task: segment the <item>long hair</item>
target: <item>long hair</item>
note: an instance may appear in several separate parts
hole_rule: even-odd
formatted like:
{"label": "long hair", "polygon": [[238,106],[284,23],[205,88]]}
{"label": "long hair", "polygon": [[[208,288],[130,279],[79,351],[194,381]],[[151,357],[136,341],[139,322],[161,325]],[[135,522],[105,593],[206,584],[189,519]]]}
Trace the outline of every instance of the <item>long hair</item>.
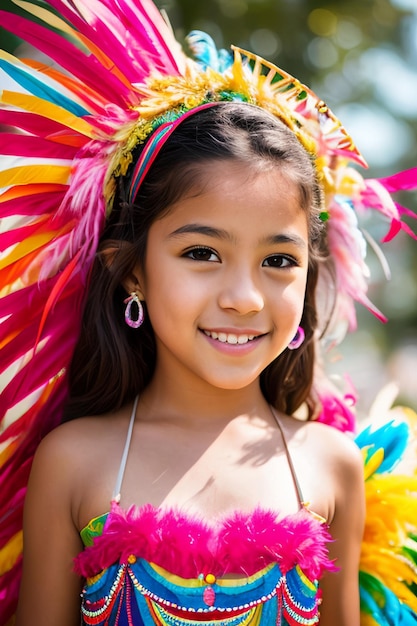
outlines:
{"label": "long hair", "polygon": [[317,328],[315,293],[318,271],[324,240],[322,224],[319,217],[323,200],[312,158],[285,124],[260,108],[248,104],[227,102],[195,113],[180,123],[160,152],[131,204],[126,201],[130,175],[121,178],[111,214],[101,239],[91,276],[80,336],[69,372],[70,393],[65,418],[70,419],[84,415],[100,414],[116,410],[143,390],[151,379],[155,368],[156,348],[153,328],[145,310],[145,323],[135,331],[124,323],[124,301],[126,294],[121,284],[137,264],[144,264],[148,232],[154,221],[169,211],[169,207],[192,189],[197,189],[206,182],[205,165],[216,160],[234,160],[253,171],[260,171],[266,164],[276,166],[298,186],[301,205],[307,216],[309,227],[309,264],[302,324],[306,337],[304,344],[297,350],[291,351],[287,349],[270,364],[261,375],[261,389],[267,401],[281,411],[292,414],[303,402],[307,402],[310,414],[314,412],[315,404],[311,394],[315,358],[314,337]]}

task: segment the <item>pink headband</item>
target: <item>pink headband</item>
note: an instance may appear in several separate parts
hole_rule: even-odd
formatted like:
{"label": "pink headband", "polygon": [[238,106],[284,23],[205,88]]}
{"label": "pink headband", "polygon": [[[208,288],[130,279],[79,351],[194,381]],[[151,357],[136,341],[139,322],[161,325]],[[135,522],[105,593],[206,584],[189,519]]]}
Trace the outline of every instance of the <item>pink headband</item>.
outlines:
{"label": "pink headband", "polygon": [[197,112],[216,105],[220,103],[216,101],[202,104],[190,109],[184,113],[180,113],[176,120],[165,122],[155,130],[145,145],[135,165],[130,182],[128,194],[128,202],[133,203],[138,193],[140,187],[144,179],[163,146],[177,127],[186,119]]}

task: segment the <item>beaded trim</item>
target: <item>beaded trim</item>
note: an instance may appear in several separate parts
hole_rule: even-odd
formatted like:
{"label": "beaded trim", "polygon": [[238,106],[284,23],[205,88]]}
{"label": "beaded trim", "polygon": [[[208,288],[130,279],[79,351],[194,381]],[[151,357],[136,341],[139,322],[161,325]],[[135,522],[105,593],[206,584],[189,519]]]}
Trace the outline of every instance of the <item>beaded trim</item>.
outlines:
{"label": "beaded trim", "polygon": [[[131,562],[118,565],[109,592],[96,599],[88,599],[98,584],[98,591],[101,595],[105,588],[102,578],[93,582],[87,581],[83,594],[82,610],[83,622],[86,626],[95,626],[111,624],[118,625],[122,615],[132,615],[132,602],[137,604],[143,624],[157,624],[171,626],[186,626],[193,618],[206,625],[218,626],[222,624],[229,626],[244,626],[254,619],[256,624],[262,624],[263,607],[272,603],[275,623],[281,623],[281,616],[289,626],[300,624],[311,626],[318,623],[317,585],[304,580],[303,572],[297,567],[283,575],[276,564],[263,569],[252,579],[252,583],[245,585],[243,581],[236,587],[222,586],[222,580],[212,584],[206,583],[204,579],[183,580],[183,586],[170,584],[170,575],[166,573],[166,580],[148,563],[132,556]],[[254,586],[262,594],[244,603],[228,605],[227,601],[241,595],[246,597]],[[146,578],[146,574],[155,574],[149,580],[154,583],[155,588],[164,588],[165,597],[150,588],[141,581],[141,573]],[[208,604],[205,599],[207,590],[211,590],[213,602]],[[187,604],[177,602],[182,595]],[[128,621],[128,624],[137,625],[137,621]],[[107,573],[111,576],[112,572],[108,569]],[[269,583],[269,591],[265,591]],[[160,584],[165,581],[165,587]]]}

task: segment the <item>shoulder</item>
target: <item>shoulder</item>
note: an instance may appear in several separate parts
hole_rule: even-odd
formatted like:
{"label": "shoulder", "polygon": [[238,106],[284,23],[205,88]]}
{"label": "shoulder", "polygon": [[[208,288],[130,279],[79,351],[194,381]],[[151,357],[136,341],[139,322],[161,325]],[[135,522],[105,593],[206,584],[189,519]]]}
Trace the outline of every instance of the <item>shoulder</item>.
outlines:
{"label": "shoulder", "polygon": [[83,527],[86,520],[107,509],[122,453],[129,421],[130,409],[126,408],[113,414],[80,418],[59,426],[48,434],[39,445],[33,461],[28,487],[31,500],[43,501],[45,507],[52,501],[54,506],[67,511],[77,529]]}
{"label": "shoulder", "polygon": [[336,483],[339,483],[347,487],[353,483],[363,482],[363,460],[361,452],[354,440],[352,434],[339,431],[333,427],[328,425],[315,422],[306,422],[306,428],[308,429],[312,444],[333,476]]}
{"label": "shoulder", "polygon": [[314,421],[304,421],[290,417],[286,417],[284,422],[286,431],[294,437],[295,441],[303,442],[314,449],[325,458],[331,460],[333,459],[344,466],[361,467],[363,465],[361,453],[351,434],[342,432],[331,426]]}
{"label": "shoulder", "polygon": [[70,460],[76,460],[84,450],[91,446],[93,441],[99,432],[106,432],[104,418],[102,417],[85,417],[60,425],[47,434],[40,443],[35,454],[35,464],[52,462],[56,462],[60,465],[66,463]]}
{"label": "shoulder", "polygon": [[333,518],[337,509],[342,510],[348,502],[358,501],[358,506],[362,506],[364,486],[364,476],[362,455],[351,434],[344,433],[330,426],[313,421],[309,422],[298,421],[293,418],[286,418],[284,424],[290,450],[296,461],[297,465],[304,473],[301,477],[304,484],[311,487],[309,492],[316,495],[311,500],[323,502],[322,509],[326,511],[325,517],[329,520]]}
{"label": "shoulder", "polygon": [[123,409],[117,413],[98,416],[84,417],[62,424],[46,435],[39,445],[34,458],[32,474],[48,475],[52,478],[48,481],[63,484],[77,485],[77,480],[84,481],[86,474],[92,466],[107,457],[108,451],[120,440],[122,446],[128,420],[128,411]]}
{"label": "shoulder", "polygon": [[122,432],[123,426],[127,422],[129,415],[129,407],[124,407],[116,412],[102,415],[81,417],[62,424],[57,427],[45,436],[38,448],[37,455],[59,455],[68,453],[72,454],[85,448],[89,448],[92,453],[96,447],[106,443],[106,439],[112,439],[115,432]]}

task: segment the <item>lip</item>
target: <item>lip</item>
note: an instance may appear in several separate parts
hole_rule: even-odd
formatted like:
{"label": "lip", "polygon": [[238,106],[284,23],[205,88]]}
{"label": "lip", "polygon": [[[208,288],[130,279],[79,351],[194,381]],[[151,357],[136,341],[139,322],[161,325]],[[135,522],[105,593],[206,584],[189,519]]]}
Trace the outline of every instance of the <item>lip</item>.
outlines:
{"label": "lip", "polygon": [[217,327],[213,328],[199,328],[203,332],[217,333],[234,334],[238,336],[247,335],[254,335],[256,338],[263,335],[267,333],[262,331],[258,329],[245,328],[225,327]]}
{"label": "lip", "polygon": [[[242,356],[255,350],[262,339],[267,333],[263,333],[258,330],[250,329],[222,328],[211,329],[200,329],[201,333],[208,343],[217,350],[225,354],[237,355]],[[242,344],[236,343],[234,344],[220,341],[206,334],[207,332],[220,334],[220,333],[237,335],[235,336],[239,337],[244,335],[249,336],[254,336],[254,339]]]}

